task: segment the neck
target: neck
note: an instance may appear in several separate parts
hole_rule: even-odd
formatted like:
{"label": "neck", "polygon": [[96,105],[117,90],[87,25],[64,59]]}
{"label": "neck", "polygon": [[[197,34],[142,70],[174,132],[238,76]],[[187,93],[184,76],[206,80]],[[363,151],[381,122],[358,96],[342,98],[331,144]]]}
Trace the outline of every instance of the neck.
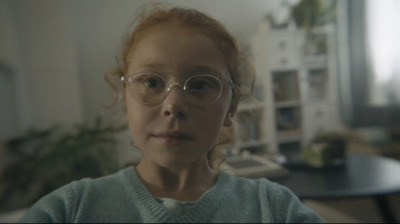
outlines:
{"label": "neck", "polygon": [[209,166],[207,159],[205,159],[198,165],[188,166],[190,167],[169,168],[163,167],[144,157],[136,167],[136,171],[146,186],[154,196],[164,198],[171,198],[182,201],[194,201],[200,198],[202,194],[203,194],[213,186],[218,176],[218,172]]}

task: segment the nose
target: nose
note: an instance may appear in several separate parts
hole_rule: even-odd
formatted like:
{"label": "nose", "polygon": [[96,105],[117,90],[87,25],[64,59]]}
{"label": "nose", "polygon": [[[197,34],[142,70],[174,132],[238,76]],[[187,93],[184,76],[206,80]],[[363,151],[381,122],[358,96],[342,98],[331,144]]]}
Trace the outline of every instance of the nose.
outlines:
{"label": "nose", "polygon": [[[186,118],[188,114],[188,103],[185,98],[184,95],[182,86],[178,83],[172,83],[168,88],[166,97],[163,102],[162,113],[162,115],[167,117],[174,118],[180,118],[178,119]],[[176,87],[178,88],[173,88]]]}

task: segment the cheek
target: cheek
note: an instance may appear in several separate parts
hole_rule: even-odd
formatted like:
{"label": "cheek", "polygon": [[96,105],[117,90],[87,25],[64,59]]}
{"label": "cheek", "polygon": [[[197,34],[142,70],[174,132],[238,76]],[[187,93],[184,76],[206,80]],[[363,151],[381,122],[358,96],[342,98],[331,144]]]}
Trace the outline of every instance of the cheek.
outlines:
{"label": "cheek", "polygon": [[220,108],[216,108],[215,110],[211,110],[201,116],[198,117],[196,126],[198,131],[201,131],[208,140],[209,142],[212,138],[214,142],[215,141],[217,140],[222,129],[224,124],[225,118],[226,112],[227,114],[227,109],[224,107]]}
{"label": "cheek", "polygon": [[149,108],[145,109],[140,105],[135,104],[132,100],[127,102],[127,109],[126,118],[128,122],[132,137],[134,141],[137,141],[146,137],[146,136],[142,134],[145,133],[145,130],[150,127],[151,121],[155,121],[155,113],[148,109]]}

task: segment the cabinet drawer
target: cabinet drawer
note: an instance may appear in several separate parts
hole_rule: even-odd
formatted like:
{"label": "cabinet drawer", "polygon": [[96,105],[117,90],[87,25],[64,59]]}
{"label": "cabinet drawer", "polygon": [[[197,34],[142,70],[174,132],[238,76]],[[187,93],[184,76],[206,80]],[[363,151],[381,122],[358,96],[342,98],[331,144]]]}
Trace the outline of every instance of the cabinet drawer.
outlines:
{"label": "cabinet drawer", "polygon": [[298,67],[300,64],[300,60],[301,46],[303,39],[302,33],[297,32],[289,33],[288,32],[282,33],[279,32],[270,34],[267,40],[267,49],[269,57],[267,58],[268,62],[270,68],[274,69],[291,68]]}

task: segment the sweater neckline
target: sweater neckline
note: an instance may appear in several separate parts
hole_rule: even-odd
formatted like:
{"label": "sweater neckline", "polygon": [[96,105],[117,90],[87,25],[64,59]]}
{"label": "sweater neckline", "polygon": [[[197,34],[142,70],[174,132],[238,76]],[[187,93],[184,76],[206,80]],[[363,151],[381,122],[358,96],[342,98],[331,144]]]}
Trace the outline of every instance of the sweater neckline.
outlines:
{"label": "sweater neckline", "polygon": [[220,172],[214,185],[197,200],[193,202],[193,205],[188,209],[186,213],[176,216],[172,214],[155,198],[144,184],[138,175],[134,167],[130,167],[125,170],[124,174],[128,181],[127,184],[127,189],[128,195],[131,195],[131,200],[139,201],[142,209],[146,214],[147,217],[153,217],[148,221],[161,222],[175,221],[178,222],[192,222],[198,220],[203,217],[208,217],[207,212],[216,210],[209,206],[217,206],[216,201],[220,201],[224,196],[223,191],[226,191],[225,187],[228,177],[226,173]]}

